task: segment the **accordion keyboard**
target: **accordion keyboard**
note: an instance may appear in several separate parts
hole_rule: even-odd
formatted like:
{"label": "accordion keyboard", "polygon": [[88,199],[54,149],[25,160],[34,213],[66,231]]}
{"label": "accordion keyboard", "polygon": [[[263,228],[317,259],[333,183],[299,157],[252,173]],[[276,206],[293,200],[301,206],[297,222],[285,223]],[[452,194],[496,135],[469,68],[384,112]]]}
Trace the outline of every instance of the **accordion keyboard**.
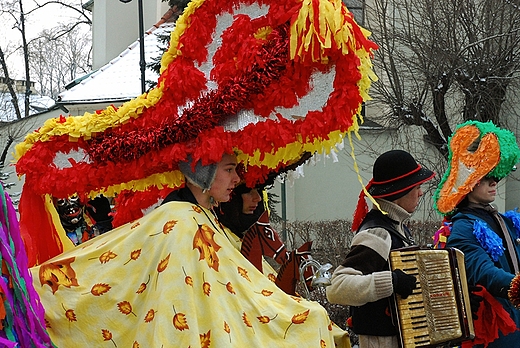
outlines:
{"label": "accordion keyboard", "polygon": [[409,251],[392,252],[390,256],[391,269],[402,269],[405,273],[415,275],[417,279],[417,288],[406,300],[396,295],[396,304],[399,323],[399,329],[403,347],[417,347],[434,345],[459,338],[463,335],[459,315],[460,315],[457,300],[459,295],[455,286],[454,281],[458,282],[457,276],[454,277],[447,250],[417,250]]}

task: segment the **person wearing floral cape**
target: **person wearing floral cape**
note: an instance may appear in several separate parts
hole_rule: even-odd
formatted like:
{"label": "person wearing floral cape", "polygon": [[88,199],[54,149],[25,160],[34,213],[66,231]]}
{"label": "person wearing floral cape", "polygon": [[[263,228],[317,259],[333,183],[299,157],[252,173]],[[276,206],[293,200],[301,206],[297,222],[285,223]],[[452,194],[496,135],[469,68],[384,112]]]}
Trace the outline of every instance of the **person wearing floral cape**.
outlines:
{"label": "person wearing floral cape", "polygon": [[495,200],[498,182],[510,173],[519,159],[520,153],[514,134],[507,130],[501,129],[489,122],[468,121],[458,126],[449,140],[449,165],[435,193],[435,205],[438,211],[446,217],[444,227],[440,230],[435,238],[439,245],[448,248],[456,248],[464,252],[466,272],[469,285],[477,290],[474,294],[480,296],[482,300],[474,316],[475,336],[473,341],[463,342],[463,347],[520,347],[520,311],[516,308],[514,303],[518,304],[518,294],[511,296],[512,282],[519,270],[520,258],[520,213],[514,210],[501,214],[490,204]]}
{"label": "person wearing floral cape", "polygon": [[[276,346],[281,347],[350,347],[348,334],[333,325],[326,312],[318,303],[287,295],[252,265],[237,249],[239,239],[219,223],[212,210],[214,204],[228,199],[238,179],[235,169],[237,164],[235,155],[225,154],[219,163],[207,165],[186,163],[182,172],[195,174],[196,180],[188,179],[183,198],[166,203],[138,220],[115,229],[84,243],[80,246],[31,269],[35,284],[46,312],[45,316],[52,341],[59,347],[212,347]],[[208,186],[204,188],[194,185],[201,179]]]}

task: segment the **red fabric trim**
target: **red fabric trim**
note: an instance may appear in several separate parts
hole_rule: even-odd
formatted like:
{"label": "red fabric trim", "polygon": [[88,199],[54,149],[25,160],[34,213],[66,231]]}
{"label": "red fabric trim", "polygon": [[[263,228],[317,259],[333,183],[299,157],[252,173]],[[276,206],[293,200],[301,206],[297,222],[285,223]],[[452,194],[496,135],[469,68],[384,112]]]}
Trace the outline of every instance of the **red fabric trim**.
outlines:
{"label": "red fabric trim", "polygon": [[378,185],[394,182],[413,174],[417,172],[421,169],[421,166],[419,164],[418,167],[412,171],[395,178],[385,181],[379,181],[381,182],[373,181],[373,184]]}
{"label": "red fabric trim", "polygon": [[394,195],[401,192],[405,191],[416,186],[420,185],[425,182],[431,179],[435,174],[432,175],[418,182],[408,186],[402,189],[395,191],[393,191],[390,193],[379,195],[372,195],[372,197],[377,198],[382,198]]}

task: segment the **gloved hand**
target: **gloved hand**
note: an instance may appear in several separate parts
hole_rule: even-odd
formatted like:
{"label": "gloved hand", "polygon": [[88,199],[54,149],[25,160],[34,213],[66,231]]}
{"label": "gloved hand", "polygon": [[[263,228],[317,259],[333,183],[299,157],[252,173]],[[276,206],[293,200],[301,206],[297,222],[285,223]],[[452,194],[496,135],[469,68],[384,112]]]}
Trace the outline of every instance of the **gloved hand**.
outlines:
{"label": "gloved hand", "polygon": [[395,293],[400,294],[401,298],[405,299],[412,294],[413,290],[417,288],[416,281],[416,277],[412,275],[407,274],[399,269],[395,269],[397,270],[392,271],[392,279],[393,289]]}
{"label": "gloved hand", "polygon": [[108,215],[111,211],[110,203],[108,199],[102,195],[100,195],[87,203],[86,208],[91,218],[94,219],[96,223],[101,222],[107,221],[111,221],[112,217]]}
{"label": "gloved hand", "polygon": [[473,319],[476,320],[478,319],[477,313],[481,302],[483,301],[483,297],[475,293],[478,292],[482,291],[482,287],[478,285],[470,285],[468,286],[470,305]]}

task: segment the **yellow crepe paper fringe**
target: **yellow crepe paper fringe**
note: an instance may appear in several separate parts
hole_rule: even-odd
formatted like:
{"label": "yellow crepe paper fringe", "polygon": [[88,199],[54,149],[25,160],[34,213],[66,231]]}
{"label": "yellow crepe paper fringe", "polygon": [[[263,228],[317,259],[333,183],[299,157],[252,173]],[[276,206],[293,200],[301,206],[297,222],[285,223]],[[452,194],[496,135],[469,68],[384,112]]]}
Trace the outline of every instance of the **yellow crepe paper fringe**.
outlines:
{"label": "yellow crepe paper fringe", "polygon": [[[332,48],[332,40],[336,43],[337,47],[341,48],[343,54],[347,54],[350,51],[355,50],[354,42],[354,38],[351,34],[351,25],[345,19],[342,9],[343,4],[341,0],[336,0],[320,1],[318,8],[319,13],[318,18],[318,24],[315,20],[315,9],[313,5],[314,0],[303,0],[302,5],[297,18],[291,26],[290,33],[290,58],[293,59],[297,56],[304,57],[307,52],[311,52],[311,57],[314,62],[328,63],[328,58],[324,50]],[[315,56],[315,48],[319,49],[319,56]]]}
{"label": "yellow crepe paper fringe", "polygon": [[[379,205],[367,190],[365,185],[360,174],[359,167],[356,159],[354,145],[352,139],[352,133],[349,132],[348,135],[349,143],[351,150],[350,154],[352,159],[353,159],[353,168],[357,175],[358,180],[362,187],[363,192],[364,192],[366,197],[368,197],[371,202],[381,211],[384,213],[382,214],[387,214],[385,211],[381,210]],[[360,137],[357,131],[357,129],[355,133],[355,134],[358,139],[360,139]],[[357,125],[357,122],[354,123]]]}
{"label": "yellow crepe paper fringe", "polygon": [[151,187],[157,187],[161,189],[165,187],[176,188],[181,186],[184,182],[184,176],[179,170],[168,172],[156,173],[142,179],[134,180],[119,184],[109,186],[101,190],[92,191],[87,195],[91,198],[95,198],[98,194],[102,194],[108,197],[114,197],[116,194],[125,190],[144,191]]}
{"label": "yellow crepe paper fringe", "polygon": [[56,118],[48,119],[39,130],[29,134],[25,137],[24,141],[16,145],[14,154],[15,160],[20,159],[37,141],[44,142],[49,141],[53,137],[67,135],[69,136],[69,141],[76,141],[81,138],[87,140],[91,138],[92,134],[104,132],[107,129],[127,122],[132,118],[138,118],[145,108],[153,107],[161,98],[163,94],[163,86],[161,85],[146,94],[140,96],[125,103],[116,110],[113,106],[109,106],[104,110],[99,113],[86,113],[82,116],[66,117],[64,121],[63,118]]}
{"label": "yellow crepe paper fringe", "polygon": [[373,66],[371,58],[371,52],[362,49],[356,51],[356,55],[360,58],[360,64],[358,68],[361,74],[361,79],[357,83],[359,88],[359,92],[364,101],[372,100],[368,93],[371,85],[372,81],[376,82],[378,79],[372,68]]}

